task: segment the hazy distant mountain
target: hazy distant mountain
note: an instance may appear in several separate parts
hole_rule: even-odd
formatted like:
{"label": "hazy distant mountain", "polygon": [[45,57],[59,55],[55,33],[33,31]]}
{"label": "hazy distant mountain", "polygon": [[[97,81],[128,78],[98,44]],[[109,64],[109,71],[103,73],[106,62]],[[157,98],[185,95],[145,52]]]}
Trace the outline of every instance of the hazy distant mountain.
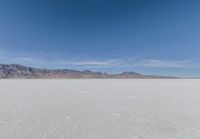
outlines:
{"label": "hazy distant mountain", "polygon": [[89,78],[90,79],[103,78],[130,79],[139,78],[143,79],[148,78],[177,78],[175,77],[163,76],[147,75],[143,75],[138,73],[132,72],[125,72],[118,74],[111,74],[99,72],[95,72],[88,70],[82,71],[63,69],[57,70],[43,69],[39,69],[30,67],[26,67],[21,65],[15,64],[8,65],[2,64],[0,64],[0,78],[14,78],[18,79],[31,78],[37,78],[52,79],[56,78],[60,79],[81,78],[85,79]]}

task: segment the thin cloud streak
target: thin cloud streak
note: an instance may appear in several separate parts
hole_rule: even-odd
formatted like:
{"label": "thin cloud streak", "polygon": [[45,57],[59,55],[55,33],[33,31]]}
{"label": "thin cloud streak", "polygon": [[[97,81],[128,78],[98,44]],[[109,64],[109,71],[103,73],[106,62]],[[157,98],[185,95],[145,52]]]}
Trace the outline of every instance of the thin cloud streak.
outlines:
{"label": "thin cloud streak", "polygon": [[129,58],[124,58],[100,60],[86,59],[67,59],[53,58],[49,59],[45,58],[47,56],[42,57],[26,56],[20,56],[10,53],[8,54],[4,52],[0,52],[0,61],[4,64],[14,64],[12,63],[20,64],[28,66],[31,66],[45,68],[65,68],[69,67],[78,68],[100,68],[98,69],[105,68],[122,68],[126,70],[127,67],[127,69],[140,67],[141,68],[183,68],[198,69],[200,68],[200,64],[196,63],[191,60],[171,60],[153,59],[149,59]]}
{"label": "thin cloud streak", "polygon": [[176,61],[174,60],[165,60],[151,59],[147,59],[149,60],[144,60],[139,63],[138,65],[136,64],[135,66],[143,67],[152,68],[187,68],[191,66],[190,63],[191,65],[191,61],[189,60]]}
{"label": "thin cloud streak", "polygon": [[72,63],[74,62],[70,63],[73,65],[82,66],[108,66],[106,67],[115,66],[119,66],[121,64],[119,60],[117,59],[111,59],[111,60],[97,61],[90,61],[92,60],[88,61],[84,61],[76,62]]}

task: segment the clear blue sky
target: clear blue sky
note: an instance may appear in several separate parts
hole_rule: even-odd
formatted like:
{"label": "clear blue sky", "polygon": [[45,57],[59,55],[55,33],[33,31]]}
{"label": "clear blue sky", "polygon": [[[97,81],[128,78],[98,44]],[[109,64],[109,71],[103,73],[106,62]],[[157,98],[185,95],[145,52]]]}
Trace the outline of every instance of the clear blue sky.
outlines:
{"label": "clear blue sky", "polygon": [[79,70],[89,69],[97,71],[116,72],[120,72],[125,70],[138,72],[148,74],[155,74],[200,77],[200,1],[190,0],[0,0],[0,63],[16,63],[29,66],[49,68],[60,68],[81,69]]}

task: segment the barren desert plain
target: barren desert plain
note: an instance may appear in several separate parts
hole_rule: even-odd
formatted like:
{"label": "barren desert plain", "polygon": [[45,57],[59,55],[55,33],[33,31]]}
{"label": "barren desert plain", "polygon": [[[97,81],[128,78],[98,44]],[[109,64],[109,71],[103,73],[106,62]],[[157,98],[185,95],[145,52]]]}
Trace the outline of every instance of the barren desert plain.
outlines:
{"label": "barren desert plain", "polygon": [[0,139],[200,139],[200,80],[196,79],[120,79],[99,79],[43,80],[34,80],[0,80]]}

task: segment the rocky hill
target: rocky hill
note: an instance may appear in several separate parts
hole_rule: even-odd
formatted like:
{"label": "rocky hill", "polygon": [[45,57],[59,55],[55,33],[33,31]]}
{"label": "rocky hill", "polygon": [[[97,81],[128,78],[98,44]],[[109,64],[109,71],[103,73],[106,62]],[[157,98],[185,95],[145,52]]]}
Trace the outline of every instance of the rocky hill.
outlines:
{"label": "rocky hill", "polygon": [[30,67],[26,67],[21,65],[15,64],[8,65],[2,64],[0,64],[0,78],[3,79],[32,79],[36,78],[40,79],[80,79],[78,78],[83,79],[93,79],[102,78],[125,79],[132,79],[139,78],[143,79],[148,78],[176,78],[174,77],[163,76],[147,75],[143,75],[138,73],[132,72],[125,72],[118,74],[111,74],[99,72],[95,72],[88,70],[82,71],[63,69],[56,70],[44,69],[39,69]]}

